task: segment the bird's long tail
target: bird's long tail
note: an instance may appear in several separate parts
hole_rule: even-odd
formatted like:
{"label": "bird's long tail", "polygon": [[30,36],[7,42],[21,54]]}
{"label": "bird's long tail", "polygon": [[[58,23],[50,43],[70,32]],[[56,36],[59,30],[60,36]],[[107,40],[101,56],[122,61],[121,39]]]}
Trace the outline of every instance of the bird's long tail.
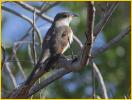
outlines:
{"label": "bird's long tail", "polygon": [[[37,69],[41,67],[42,63],[42,62],[40,59],[35,66],[34,67],[34,68],[26,81],[25,84],[26,85],[30,83]],[[57,57],[59,56],[52,56],[54,57],[49,57],[47,60],[46,66],[44,70],[46,71],[44,72],[48,72],[50,69],[51,67],[52,69],[52,65],[58,58]],[[46,59],[45,61],[43,63],[45,63]]]}

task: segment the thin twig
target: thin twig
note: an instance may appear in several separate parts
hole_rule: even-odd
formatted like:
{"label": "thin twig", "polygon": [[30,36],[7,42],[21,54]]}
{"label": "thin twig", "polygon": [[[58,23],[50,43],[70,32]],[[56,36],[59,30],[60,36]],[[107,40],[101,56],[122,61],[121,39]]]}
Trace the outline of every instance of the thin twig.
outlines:
{"label": "thin twig", "polygon": [[[29,32],[32,28],[31,26],[26,33],[19,41],[22,41],[27,38],[26,37],[28,37],[30,32]],[[38,37],[40,38],[40,45],[42,45],[42,39],[40,35]],[[44,10],[42,8],[44,8],[43,5],[41,6],[41,10]],[[38,20],[39,16],[36,17],[36,22]],[[19,47],[19,44],[16,46],[16,50]],[[50,9],[50,6],[49,9],[46,9],[45,12]],[[42,11],[41,11],[42,12]],[[41,13],[42,14],[42,13]]]}
{"label": "thin twig", "polygon": [[28,48],[28,53],[31,63],[34,64],[33,58],[31,52],[31,45],[29,43]]}
{"label": "thin twig", "polygon": [[24,79],[26,79],[26,75],[23,69],[19,60],[19,57],[18,59],[16,52],[17,54],[16,48],[15,48],[17,44],[23,44],[27,43],[31,44],[33,42],[27,41],[17,41],[19,42],[15,42],[13,48],[13,53],[15,58],[15,62],[17,62],[18,67]]}
{"label": "thin twig", "polygon": [[2,52],[2,62],[1,66],[2,64],[1,68],[2,70],[5,62],[6,56],[6,54],[5,50],[3,46],[1,46]]}
{"label": "thin twig", "polygon": [[[6,7],[2,6],[2,10],[3,8],[4,10],[16,15],[17,16],[27,21],[33,26],[33,21],[31,19],[24,15],[18,13]],[[34,28],[37,33],[40,34],[40,33],[36,25],[35,24]],[[13,53],[11,58],[13,59],[14,55]],[[17,45],[16,48],[17,50]]]}
{"label": "thin twig", "polygon": [[36,14],[45,20],[49,22],[52,22],[52,19],[48,16],[44,14],[42,14],[40,13],[42,12],[37,9],[24,2],[14,2],[20,5],[22,7],[28,10],[29,12],[30,10],[33,14],[35,8],[35,10]]}
{"label": "thin twig", "polygon": [[83,45],[81,41],[74,35],[73,34],[73,38],[75,42],[76,42],[80,49],[84,48],[83,47]]}
{"label": "thin twig", "polygon": [[[42,45],[42,37],[38,29],[37,35],[39,40],[40,46]],[[31,26],[27,31],[25,35],[20,39],[22,39],[28,36],[31,32],[29,31],[31,31],[33,27]],[[43,10],[45,7],[45,3],[43,3],[40,8],[42,8],[39,10]],[[38,15],[35,19],[36,22],[39,18],[39,17]],[[13,2],[14,3],[18,5],[17,3]],[[42,12],[41,13],[42,15]]]}
{"label": "thin twig", "polygon": [[[94,40],[94,42],[97,36],[103,29],[105,25],[109,20],[111,16],[115,10],[118,5],[118,2],[114,2],[104,14],[104,15],[96,25],[94,29],[94,38],[95,36]],[[74,35],[75,36],[73,36],[75,41],[81,49],[82,47],[83,49],[83,45],[81,41]]]}
{"label": "thin twig", "polygon": [[26,75],[23,69],[18,57],[17,58],[17,54],[15,48],[15,46],[13,50],[15,58],[15,59],[18,67],[25,81],[26,78]]}
{"label": "thin twig", "polygon": [[[118,2],[114,2],[116,3],[113,3],[109,9],[104,15],[105,15],[99,22],[96,26],[94,33],[96,37],[97,35],[102,29],[103,29],[105,22],[106,24],[113,12],[116,8],[118,4]],[[31,6],[25,3],[21,2],[17,4],[21,4],[21,6],[29,10],[33,12],[34,7]],[[81,43],[78,38],[74,35],[74,40],[77,41],[75,42],[81,46],[79,47],[82,47]],[[42,18],[46,20],[50,20],[49,22],[52,22],[54,20],[49,17],[47,18],[48,17],[44,18],[46,16],[39,16]],[[37,11],[36,13],[38,13]],[[24,5],[25,5],[26,6],[24,6]],[[39,10],[39,12],[40,12],[40,11]],[[48,19],[48,18],[49,18],[50,19]],[[23,5],[23,6],[22,6],[22,5]]]}
{"label": "thin twig", "polygon": [[[42,94],[42,90],[40,90],[39,93],[39,97],[41,100]],[[41,78],[39,78],[38,84],[42,83],[41,82]]]}
{"label": "thin twig", "polygon": [[[14,46],[16,49],[17,45],[21,45],[24,44],[22,45],[27,44],[32,44],[34,42],[30,41],[18,41],[14,43]],[[38,45],[37,41],[36,43],[35,41],[35,45]]]}
{"label": "thin twig", "polygon": [[15,15],[20,17],[25,20],[31,24],[33,23],[31,19],[24,15],[20,14],[13,10],[12,10],[9,8],[2,5],[2,9],[11,13]]}
{"label": "thin twig", "polygon": [[121,38],[123,38],[127,35],[128,35],[131,29],[130,28],[130,24],[126,29],[121,32],[107,43],[106,45],[98,49],[93,53],[95,54],[91,56],[94,56],[100,54],[101,54],[110,48],[112,48],[110,47],[116,44],[121,40],[123,39]]}
{"label": "thin twig", "polygon": [[92,92],[92,98],[95,99],[96,98],[96,94],[95,83],[95,76],[94,67],[92,65],[92,76],[91,74],[92,78],[92,89],[93,87]]}
{"label": "thin twig", "polygon": [[[47,18],[47,15],[41,13],[41,11],[39,11],[39,10],[35,8],[30,5],[23,2],[14,2],[20,5],[22,7],[28,10],[29,11],[33,12],[34,10],[32,9],[35,9],[37,15],[43,19],[51,23],[53,22],[53,19],[50,17],[48,16]],[[75,41],[77,44],[80,43],[78,38],[74,35],[73,36],[73,37]],[[82,46],[81,43],[80,46]]]}
{"label": "thin twig", "polygon": [[15,78],[15,77],[12,72],[10,68],[10,64],[9,63],[5,63],[5,66],[9,75],[9,77],[10,77],[13,84],[14,88],[17,88],[17,84]]}
{"label": "thin twig", "polygon": [[[11,62],[31,62],[30,59],[23,59],[22,61],[22,59],[18,61],[16,60],[6,60],[5,64],[7,61],[8,63]],[[33,64],[33,63],[32,62],[32,64]]]}
{"label": "thin twig", "polygon": [[107,90],[102,76],[100,71],[99,70],[97,66],[93,61],[92,64],[95,74],[96,78],[97,78],[101,88],[102,92],[101,91],[103,98],[108,99]]}
{"label": "thin twig", "polygon": [[105,25],[108,21],[112,14],[116,8],[118,4],[118,2],[114,2],[104,15],[100,20],[95,27],[94,36],[97,37],[98,33],[100,33],[104,27]]}
{"label": "thin twig", "polygon": [[37,57],[35,45],[35,19],[36,13],[34,9],[33,20],[33,26],[32,39],[33,43],[32,44],[33,56],[34,61],[34,65],[38,62],[36,61]]}
{"label": "thin twig", "polygon": [[52,4],[51,4],[47,7],[45,7],[41,8],[41,14],[47,11],[51,8],[52,8],[61,3],[62,2],[57,2],[59,1],[55,2]]}

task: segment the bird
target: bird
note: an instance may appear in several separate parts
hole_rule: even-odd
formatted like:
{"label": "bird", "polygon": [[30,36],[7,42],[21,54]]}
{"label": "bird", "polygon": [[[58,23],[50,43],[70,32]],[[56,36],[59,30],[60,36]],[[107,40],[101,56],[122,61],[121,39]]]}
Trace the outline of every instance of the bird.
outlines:
{"label": "bird", "polygon": [[55,55],[60,54],[64,54],[65,51],[69,48],[71,43],[72,43],[73,39],[73,32],[70,26],[69,26],[71,21],[72,21],[73,18],[78,16],[77,14],[69,12],[61,12],[57,14],[56,15],[51,26],[47,32],[45,37],[43,39],[42,47],[42,51],[38,61],[37,62],[37,63],[33,69],[30,75],[26,81],[26,85],[27,84],[32,80],[32,78],[38,67],[40,65],[43,63],[49,58]]}

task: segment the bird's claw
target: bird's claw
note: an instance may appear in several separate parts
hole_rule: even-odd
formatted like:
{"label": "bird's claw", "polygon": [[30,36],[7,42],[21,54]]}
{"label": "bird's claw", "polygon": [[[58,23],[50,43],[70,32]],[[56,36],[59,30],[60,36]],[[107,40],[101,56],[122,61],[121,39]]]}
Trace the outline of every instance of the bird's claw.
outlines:
{"label": "bird's claw", "polygon": [[65,58],[67,57],[63,54],[59,54],[57,55],[61,58]]}
{"label": "bird's claw", "polygon": [[78,60],[78,57],[74,57],[72,60],[72,63]]}

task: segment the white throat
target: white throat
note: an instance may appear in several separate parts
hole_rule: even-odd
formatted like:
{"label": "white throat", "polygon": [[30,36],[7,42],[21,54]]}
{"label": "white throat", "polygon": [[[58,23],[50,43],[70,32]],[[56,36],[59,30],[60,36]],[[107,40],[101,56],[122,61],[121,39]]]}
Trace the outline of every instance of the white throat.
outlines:
{"label": "white throat", "polygon": [[55,26],[56,27],[65,26],[69,26],[70,23],[72,19],[70,16],[69,18],[67,18],[56,21]]}

